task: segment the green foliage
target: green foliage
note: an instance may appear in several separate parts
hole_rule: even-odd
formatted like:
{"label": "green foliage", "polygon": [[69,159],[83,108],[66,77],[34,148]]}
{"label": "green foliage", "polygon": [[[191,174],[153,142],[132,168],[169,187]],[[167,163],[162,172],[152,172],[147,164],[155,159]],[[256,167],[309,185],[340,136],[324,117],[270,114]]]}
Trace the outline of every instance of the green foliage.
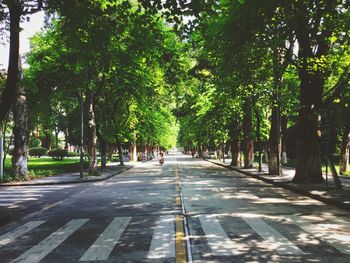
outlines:
{"label": "green foliage", "polygon": [[42,144],[41,143],[40,139],[36,138],[37,137],[32,136],[29,141],[28,146],[31,148],[38,147]]}
{"label": "green foliage", "polygon": [[48,149],[41,147],[33,147],[29,149],[29,155],[32,156],[40,158],[41,157],[47,154],[48,150]]}
{"label": "green foliage", "polygon": [[67,157],[80,157],[80,153],[78,152],[68,152],[67,155]]}
{"label": "green foliage", "polygon": [[[60,174],[67,173],[75,172],[79,171],[80,163],[80,159],[74,159],[54,160],[51,158],[30,158],[28,161],[29,176],[32,178],[43,177]],[[7,158],[5,165],[5,176],[7,182],[12,180],[11,173],[11,159]],[[88,163],[87,161],[84,161],[84,167],[86,168]]]}
{"label": "green foliage", "polygon": [[66,157],[68,156],[68,151],[65,149],[59,148],[55,148],[57,149],[53,149],[48,152],[48,156],[52,157],[55,160],[62,160]]}

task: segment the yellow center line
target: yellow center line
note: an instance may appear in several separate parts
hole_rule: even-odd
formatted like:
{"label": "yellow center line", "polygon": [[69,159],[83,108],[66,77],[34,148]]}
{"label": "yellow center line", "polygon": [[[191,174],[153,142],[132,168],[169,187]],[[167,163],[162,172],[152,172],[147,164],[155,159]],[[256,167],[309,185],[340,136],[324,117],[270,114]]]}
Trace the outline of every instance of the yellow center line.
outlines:
{"label": "yellow center line", "polygon": [[178,169],[178,165],[176,165],[175,168],[176,181],[176,185],[175,190],[177,194],[180,192],[179,176]]}
{"label": "yellow center line", "polygon": [[184,231],[184,221],[183,216],[179,215],[177,215],[176,218],[176,263],[185,263],[187,262],[186,247]]}
{"label": "yellow center line", "polygon": [[180,205],[181,204],[181,200],[180,196],[176,196],[176,205]]}
{"label": "yellow center line", "polygon": [[[176,248],[176,263],[187,263],[187,258],[186,243],[184,230],[184,219],[183,215],[177,215],[176,218],[176,242],[175,240]],[[176,205],[181,205],[180,184],[180,179],[178,169],[178,165],[175,166],[176,184]]]}

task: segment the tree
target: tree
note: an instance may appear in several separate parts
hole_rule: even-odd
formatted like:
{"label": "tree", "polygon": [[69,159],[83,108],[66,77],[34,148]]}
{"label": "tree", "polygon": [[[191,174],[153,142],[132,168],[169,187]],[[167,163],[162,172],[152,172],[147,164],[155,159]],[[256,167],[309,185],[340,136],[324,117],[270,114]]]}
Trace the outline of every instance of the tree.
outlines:
{"label": "tree", "polygon": [[0,102],[0,123],[2,123],[6,117],[11,107],[15,101],[16,96],[18,88],[17,82],[18,82],[19,67],[18,63],[19,59],[20,26],[20,21],[26,17],[32,14],[41,10],[43,6],[43,0],[30,0],[26,1],[14,0],[6,0],[0,4],[0,10],[1,18],[9,21],[10,40],[9,59],[9,64],[7,73],[7,77],[5,87],[1,93]]}

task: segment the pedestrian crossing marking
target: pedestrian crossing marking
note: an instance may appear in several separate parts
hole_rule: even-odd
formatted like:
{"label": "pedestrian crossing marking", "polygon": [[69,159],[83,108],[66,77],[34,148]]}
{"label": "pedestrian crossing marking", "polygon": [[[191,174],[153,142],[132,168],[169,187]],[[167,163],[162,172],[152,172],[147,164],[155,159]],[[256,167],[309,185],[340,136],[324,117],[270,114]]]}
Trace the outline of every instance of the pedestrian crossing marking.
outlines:
{"label": "pedestrian crossing marking", "polygon": [[132,217],[116,217],[107,227],[103,232],[97,239],[90,247],[80,259],[79,261],[88,261],[107,260],[110,254],[119,240],[122,234],[129,223]]}
{"label": "pedestrian crossing marking", "polygon": [[262,220],[258,218],[244,218],[244,221],[259,235],[266,241],[269,247],[270,248],[276,250],[279,254],[286,255],[299,255],[306,254],[301,250],[290,241],[277,231],[265,222]]}
{"label": "pedestrian crossing marking", "polygon": [[171,258],[175,258],[175,232],[174,227],[175,217],[172,215],[168,215],[160,217],[156,224],[153,234],[151,243],[149,251],[147,258],[152,259]]}
{"label": "pedestrian crossing marking", "polygon": [[21,226],[16,229],[5,234],[1,236],[0,237],[0,248],[12,242],[17,238],[28,232],[37,227],[45,222],[46,221],[31,221]]}
{"label": "pedestrian crossing marking", "polygon": [[39,262],[50,253],[70,236],[78,229],[89,220],[87,219],[74,219],[69,222],[36,245],[11,262],[12,263],[30,263]]}
{"label": "pedestrian crossing marking", "polygon": [[215,216],[207,215],[199,215],[199,219],[200,221],[207,240],[212,252],[213,256],[234,256],[242,253],[235,249],[239,246],[228,237],[226,233],[218,221]]}
{"label": "pedestrian crossing marking", "polygon": [[338,250],[342,253],[346,254],[350,254],[350,235],[347,235],[343,233],[339,234],[327,233],[327,228],[320,226],[316,223],[311,223],[302,219],[302,218],[295,216],[291,216],[287,218],[291,218],[292,222],[298,226],[305,231],[320,239]]}
{"label": "pedestrian crossing marking", "polygon": [[[167,258],[175,258],[176,262],[187,262],[184,226],[184,218],[180,215],[165,215],[159,217],[156,221],[149,250],[145,257],[150,260],[159,260]],[[199,220],[209,247],[213,256],[234,256],[246,253],[249,248],[249,244],[242,242],[231,240],[217,219],[214,215],[198,215]],[[331,221],[323,221],[313,222],[297,216],[283,216],[288,219],[303,230],[324,241],[344,254],[350,254],[350,237],[343,224],[337,224]],[[88,248],[79,261],[99,261],[108,260],[116,245],[125,231],[130,222],[133,217],[116,217],[112,221],[103,231],[91,246]],[[43,259],[66,240],[70,236],[90,219],[76,219],[69,222],[12,261],[14,263],[29,263],[38,262]],[[243,216],[239,217],[246,222],[251,229],[265,240],[260,244],[271,250],[275,250],[279,255],[302,255],[307,253],[304,252],[270,225],[261,219],[256,217]],[[15,229],[0,236],[0,248],[5,246],[13,242],[19,237],[45,223],[47,221],[31,221]]]}

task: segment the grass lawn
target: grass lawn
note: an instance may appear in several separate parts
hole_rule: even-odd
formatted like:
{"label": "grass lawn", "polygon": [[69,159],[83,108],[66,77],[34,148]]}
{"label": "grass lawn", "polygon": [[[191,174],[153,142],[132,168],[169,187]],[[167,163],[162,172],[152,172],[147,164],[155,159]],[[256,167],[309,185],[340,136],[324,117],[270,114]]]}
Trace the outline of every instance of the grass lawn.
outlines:
{"label": "grass lawn", "polygon": [[[287,166],[292,167],[296,167],[296,160],[288,160],[286,167]],[[322,163],[322,169],[323,173],[326,173],[326,167],[324,163]],[[338,173],[339,173],[339,164],[337,163],[335,163],[335,167]],[[329,165],[328,166],[328,173],[330,176],[331,172]],[[347,171],[346,176],[350,176],[350,171]]]}
{"label": "grass lawn", "polygon": [[[74,172],[78,172],[79,168],[80,160],[75,158],[67,158],[63,160],[54,160],[51,158],[35,158],[31,157],[28,162],[29,177],[33,178],[38,177],[43,177],[63,173]],[[6,160],[4,172],[6,173],[4,177],[5,181],[11,181],[11,158],[7,156]],[[87,167],[88,163],[87,161],[84,161],[84,167]]]}

